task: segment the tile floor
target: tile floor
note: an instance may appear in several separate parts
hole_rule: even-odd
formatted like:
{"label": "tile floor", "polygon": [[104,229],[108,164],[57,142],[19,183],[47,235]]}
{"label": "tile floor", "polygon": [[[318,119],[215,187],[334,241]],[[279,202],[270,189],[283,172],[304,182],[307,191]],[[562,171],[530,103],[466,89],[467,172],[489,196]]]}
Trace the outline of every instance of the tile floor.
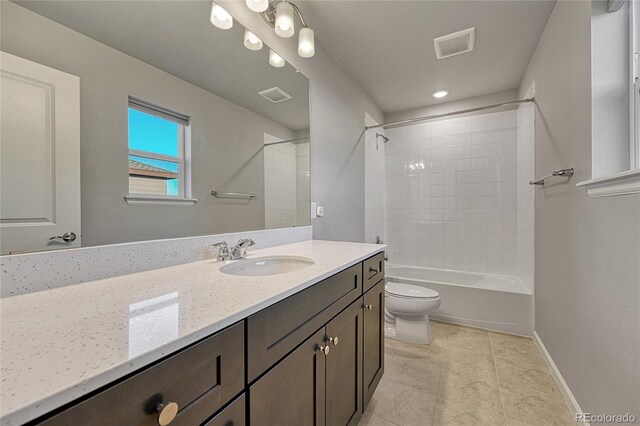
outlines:
{"label": "tile floor", "polygon": [[432,321],[433,344],[427,346],[406,343],[390,339],[386,340],[385,373],[361,421],[359,426],[394,426],[467,425],[509,426],[524,425],[575,425],[564,401],[532,339],[473,328]]}

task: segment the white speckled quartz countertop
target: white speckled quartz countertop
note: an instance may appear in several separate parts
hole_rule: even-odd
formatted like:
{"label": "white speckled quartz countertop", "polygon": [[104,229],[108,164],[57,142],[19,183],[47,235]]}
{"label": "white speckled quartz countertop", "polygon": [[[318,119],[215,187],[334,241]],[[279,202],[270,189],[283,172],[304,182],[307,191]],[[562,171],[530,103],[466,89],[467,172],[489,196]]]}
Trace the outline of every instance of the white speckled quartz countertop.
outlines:
{"label": "white speckled quartz countertop", "polygon": [[291,255],[312,257],[316,263],[306,268],[285,274],[253,277],[233,276],[218,271],[225,263],[212,259],[0,299],[0,328],[2,345],[0,349],[1,376],[0,391],[0,423],[7,426],[22,424],[120,378],[240,320],[383,250],[384,245],[309,240],[255,251],[249,250],[248,258],[269,255]]}

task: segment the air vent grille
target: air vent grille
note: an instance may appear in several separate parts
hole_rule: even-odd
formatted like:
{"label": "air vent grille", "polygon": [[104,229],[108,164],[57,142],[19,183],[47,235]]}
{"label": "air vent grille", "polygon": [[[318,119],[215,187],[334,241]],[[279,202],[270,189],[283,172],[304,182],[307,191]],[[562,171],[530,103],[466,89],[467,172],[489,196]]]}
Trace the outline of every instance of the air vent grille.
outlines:
{"label": "air vent grille", "polygon": [[434,39],[434,45],[436,56],[439,60],[445,58],[472,51],[475,45],[475,27],[467,29],[443,36]]}
{"label": "air vent grille", "polygon": [[278,87],[275,87],[268,89],[258,92],[261,96],[273,103],[277,103],[285,101],[292,99],[292,96],[287,93],[283,90]]}

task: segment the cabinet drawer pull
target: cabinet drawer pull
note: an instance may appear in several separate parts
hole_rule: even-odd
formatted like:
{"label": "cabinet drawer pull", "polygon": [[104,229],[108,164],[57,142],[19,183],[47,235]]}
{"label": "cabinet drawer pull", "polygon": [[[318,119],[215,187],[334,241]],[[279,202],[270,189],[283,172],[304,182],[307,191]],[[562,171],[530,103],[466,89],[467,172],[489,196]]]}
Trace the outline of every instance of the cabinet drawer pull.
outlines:
{"label": "cabinet drawer pull", "polygon": [[163,404],[161,403],[157,405],[156,410],[159,414],[158,419],[158,424],[161,426],[165,426],[170,424],[175,418],[178,412],[179,408],[178,404],[174,402],[169,402],[171,403]]}
{"label": "cabinet drawer pull", "polygon": [[329,337],[328,341],[334,345],[334,346],[338,346],[339,342],[339,338],[337,336],[335,337]]}
{"label": "cabinet drawer pull", "polygon": [[324,346],[325,345],[320,345],[319,347],[318,345],[318,350],[326,356],[330,353],[330,348],[328,345]]}
{"label": "cabinet drawer pull", "polygon": [[364,306],[367,310],[371,311],[373,307],[372,304],[365,304]]}
{"label": "cabinet drawer pull", "polygon": [[379,270],[373,267],[370,267],[369,270],[369,272],[371,272],[375,274],[376,274],[380,271]]}

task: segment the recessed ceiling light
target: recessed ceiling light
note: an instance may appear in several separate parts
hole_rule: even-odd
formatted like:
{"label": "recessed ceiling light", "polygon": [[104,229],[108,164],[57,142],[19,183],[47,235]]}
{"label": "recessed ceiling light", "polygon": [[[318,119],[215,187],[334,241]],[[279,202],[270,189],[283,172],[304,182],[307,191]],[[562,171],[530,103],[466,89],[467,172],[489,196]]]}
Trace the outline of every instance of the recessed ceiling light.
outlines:
{"label": "recessed ceiling light", "polygon": [[449,92],[448,90],[438,90],[431,95],[436,98],[441,98],[446,96],[450,93]]}

